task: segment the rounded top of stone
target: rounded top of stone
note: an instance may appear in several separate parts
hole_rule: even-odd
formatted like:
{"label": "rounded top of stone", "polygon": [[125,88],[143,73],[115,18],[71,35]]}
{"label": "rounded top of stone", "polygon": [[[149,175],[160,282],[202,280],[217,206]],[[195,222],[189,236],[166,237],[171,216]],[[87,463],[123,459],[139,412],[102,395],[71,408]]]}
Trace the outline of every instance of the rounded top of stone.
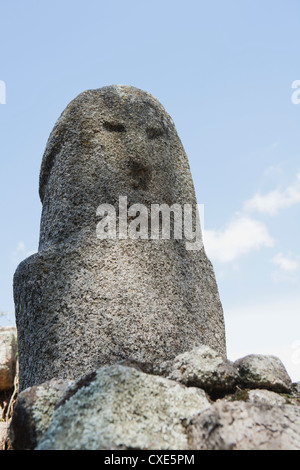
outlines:
{"label": "rounded top of stone", "polygon": [[132,131],[148,123],[150,127],[150,138],[161,132],[172,134],[177,133],[173,121],[160,102],[149,93],[133,86],[123,85],[111,85],[96,89],[90,89],[81,93],[69,103],[56,122],[48,140],[41,165],[39,191],[40,197],[43,203],[45,189],[52,168],[56,158],[61,149],[71,141],[78,140],[83,133],[92,132],[96,133],[100,127],[107,125],[106,130],[119,132],[128,131],[126,123],[131,122]]}

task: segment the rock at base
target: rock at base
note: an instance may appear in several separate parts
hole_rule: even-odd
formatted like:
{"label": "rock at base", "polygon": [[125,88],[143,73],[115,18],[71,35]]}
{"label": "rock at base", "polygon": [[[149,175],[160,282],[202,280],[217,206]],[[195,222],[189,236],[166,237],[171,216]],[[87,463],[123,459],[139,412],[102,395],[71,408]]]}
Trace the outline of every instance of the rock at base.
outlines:
{"label": "rock at base", "polygon": [[49,427],[37,446],[37,450],[64,450],[147,449],[188,449],[186,426],[194,415],[209,407],[210,403],[202,389],[188,388],[164,378],[145,374],[134,369],[118,365],[99,369],[96,374],[90,377],[90,381],[81,381],[82,386],[76,391],[76,384],[71,392],[67,393],[55,410]]}
{"label": "rock at base", "polygon": [[56,379],[53,379],[40,385],[29,388],[20,393],[16,402],[10,426],[10,439],[14,450],[33,450],[44,433],[48,428],[53,411],[56,404],[69,387],[74,383],[74,382]]}
{"label": "rock at base", "polygon": [[201,388],[210,393],[215,394],[224,393],[235,389],[235,386],[238,380],[238,374],[236,369],[231,362],[222,357],[219,353],[208,346],[202,346],[177,356],[174,360],[162,363],[157,370],[166,375],[169,379],[177,381],[187,386],[193,386]]}
{"label": "rock at base", "polygon": [[262,388],[262,384],[286,390],[289,386],[290,378],[282,372],[281,362],[277,358],[252,360],[250,388],[240,387],[245,375],[239,365],[249,363],[249,356],[232,364],[209,347],[204,346],[189,351],[159,365],[134,361],[126,361],[98,369],[73,381],[54,379],[21,392],[15,405],[10,430],[10,441],[14,450],[32,449],[45,450],[155,450],[285,450],[300,449],[300,395],[294,383],[290,392],[278,392]]}
{"label": "rock at base", "polygon": [[263,404],[258,404],[239,402],[230,402],[219,401],[210,408],[194,418],[189,426],[188,431],[190,448],[196,450],[300,450],[300,407],[288,405],[282,406],[274,406]]}
{"label": "rock at base", "polygon": [[238,368],[239,378],[241,385],[247,388],[262,388],[281,393],[289,393],[292,389],[292,381],[280,359],[274,356],[268,355],[262,355],[252,354],[238,360],[233,364]]}

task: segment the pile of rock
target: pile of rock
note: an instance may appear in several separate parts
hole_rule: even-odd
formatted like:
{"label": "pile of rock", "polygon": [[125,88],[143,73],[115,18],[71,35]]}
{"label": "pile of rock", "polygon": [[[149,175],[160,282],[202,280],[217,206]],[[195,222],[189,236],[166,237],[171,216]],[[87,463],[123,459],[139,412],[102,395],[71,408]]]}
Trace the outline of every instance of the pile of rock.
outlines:
{"label": "pile of rock", "polygon": [[300,449],[300,396],[280,360],[273,356],[251,355],[232,363],[207,346],[203,346],[178,356],[173,360],[154,367],[134,361],[128,361],[101,368],[77,381],[58,380],[54,379],[40,385],[28,388],[19,395],[14,411],[11,427],[11,439],[14,449],[63,450],[111,449],[174,450],[274,449],[279,450]]}

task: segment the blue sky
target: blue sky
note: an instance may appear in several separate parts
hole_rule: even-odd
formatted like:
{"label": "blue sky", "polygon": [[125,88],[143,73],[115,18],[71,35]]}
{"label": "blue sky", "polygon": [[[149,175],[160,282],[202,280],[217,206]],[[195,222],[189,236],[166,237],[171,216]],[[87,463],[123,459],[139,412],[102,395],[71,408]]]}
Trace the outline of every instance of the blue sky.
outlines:
{"label": "blue sky", "polygon": [[56,120],[67,104],[82,91],[111,84],[132,85],[152,93],[161,102],[172,117],[189,158],[199,204],[205,204],[204,234],[206,250],[214,265],[225,315],[229,359],[234,359],[250,353],[275,354],[282,359],[294,380],[300,380],[300,256],[299,233],[300,183],[300,142],[299,138],[300,106],[292,102],[292,83],[300,78],[299,53],[300,25],[300,4],[295,0],[209,1],[194,0],[110,1],[80,0],[40,1],[0,0],[0,79],[6,83],[6,104],[0,104],[0,175],[2,228],[0,235],[0,312],[13,312],[12,277],[17,264],[29,254],[37,250],[41,205],[38,196],[38,177],[41,160],[48,136]]}

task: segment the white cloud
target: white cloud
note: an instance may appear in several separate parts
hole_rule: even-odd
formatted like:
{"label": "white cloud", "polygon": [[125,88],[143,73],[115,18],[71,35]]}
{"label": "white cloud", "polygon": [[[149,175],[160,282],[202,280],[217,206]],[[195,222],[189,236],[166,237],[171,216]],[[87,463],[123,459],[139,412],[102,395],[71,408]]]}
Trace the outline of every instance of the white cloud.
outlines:
{"label": "white cloud", "polygon": [[17,246],[15,250],[13,251],[12,256],[13,260],[18,260],[21,254],[25,252],[25,245],[23,241],[20,241]]}
{"label": "white cloud", "polygon": [[19,241],[17,246],[15,250],[12,253],[12,261],[14,264],[18,264],[23,260],[31,255],[35,253],[35,251],[30,250],[26,250],[26,247],[24,242],[23,241]]}
{"label": "white cloud", "polygon": [[271,278],[274,283],[279,284],[277,283],[282,283],[297,284],[299,278],[298,277],[293,271],[293,273],[280,270],[275,270],[275,271],[271,273]]}
{"label": "white cloud", "polygon": [[227,224],[224,230],[204,230],[204,243],[208,256],[213,260],[224,262],[230,262],[234,261],[242,255],[245,255],[251,251],[260,249],[262,247],[272,247],[275,243],[269,234],[265,224],[247,216],[241,215],[234,220]]}
{"label": "white cloud", "polygon": [[300,173],[299,173],[295,182],[289,186],[284,190],[279,190],[277,189],[263,195],[259,193],[255,194],[251,199],[245,202],[244,207],[245,212],[251,212],[255,211],[261,213],[271,215],[276,215],[280,209],[285,209],[290,207],[300,202]]}
{"label": "white cloud", "polygon": [[[225,226],[225,228],[218,230],[204,230],[204,244],[208,255],[212,260],[227,263],[236,261],[240,256],[245,255],[254,250],[257,250],[263,247],[273,247],[275,243],[269,232],[265,223],[254,218],[250,214],[250,212],[256,212],[269,215],[276,215],[280,209],[288,208],[296,204],[300,203],[300,173],[298,173],[295,182],[282,190],[276,189],[265,194],[258,193],[244,203],[242,211],[236,215],[234,219]],[[291,277],[299,267],[298,261],[279,253],[271,260],[279,269],[273,273],[273,280],[276,282],[283,280],[295,281],[295,276]]]}
{"label": "white cloud", "polygon": [[282,176],[284,171],[283,168],[286,164],[286,161],[282,161],[274,165],[272,165],[266,168],[264,172],[265,175],[268,176],[274,176],[278,177]]}
{"label": "white cloud", "polygon": [[278,253],[277,255],[272,258],[272,262],[276,265],[280,267],[283,271],[288,271],[288,272],[297,270],[299,267],[299,263],[293,259],[283,255],[282,253]]}
{"label": "white cloud", "polygon": [[281,253],[279,253],[270,260],[279,268],[274,271],[271,275],[273,282],[278,283],[283,282],[296,283],[298,280],[298,276],[296,272],[299,268],[299,262],[290,256],[286,256]]}
{"label": "white cloud", "polygon": [[228,358],[231,360],[235,360],[249,354],[269,354],[274,355],[280,358],[294,381],[300,381],[300,297],[291,297],[283,298],[275,297],[268,302],[255,302],[251,303],[247,302],[243,305],[229,306],[224,305]]}

